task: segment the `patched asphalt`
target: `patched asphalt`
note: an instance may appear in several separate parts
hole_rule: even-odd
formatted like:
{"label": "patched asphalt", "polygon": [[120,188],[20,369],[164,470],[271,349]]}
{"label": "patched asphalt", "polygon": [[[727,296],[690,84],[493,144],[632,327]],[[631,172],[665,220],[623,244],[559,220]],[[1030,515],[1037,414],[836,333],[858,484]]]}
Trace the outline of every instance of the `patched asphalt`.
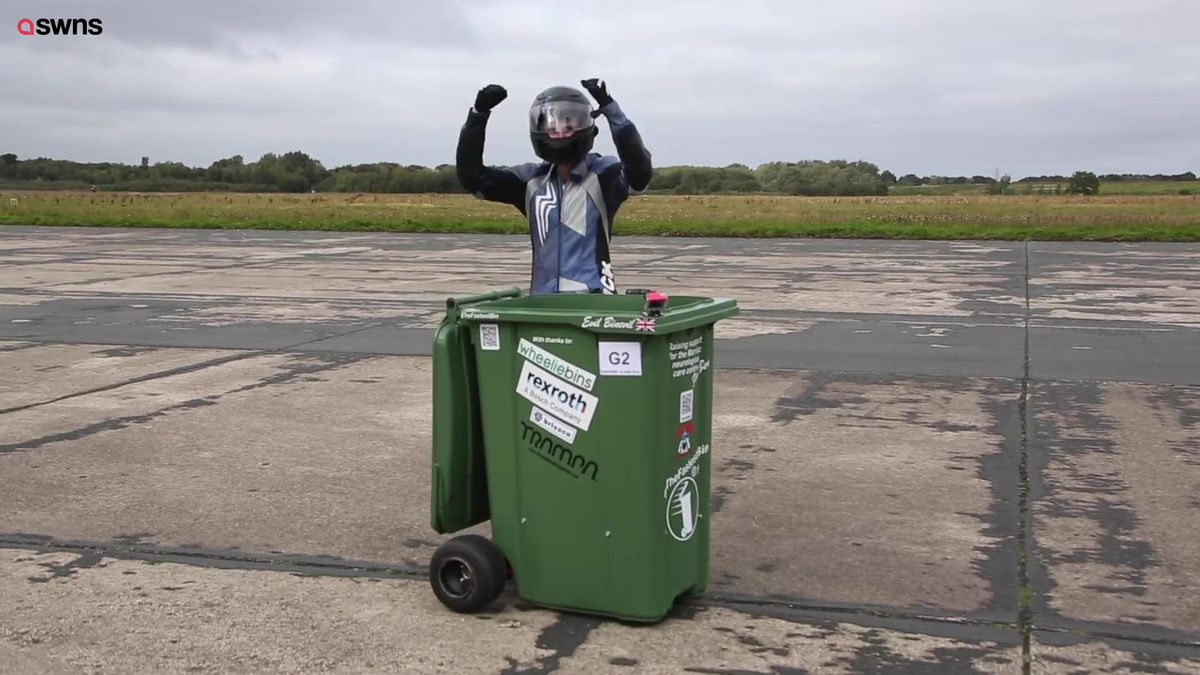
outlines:
{"label": "patched asphalt", "polygon": [[[1026,654],[1039,672],[1119,672],[1133,662],[1152,673],[1200,668],[1200,551],[1192,536],[1200,499],[1200,246],[1182,245],[616,238],[614,261],[621,286],[738,298],[742,314],[717,326],[710,596],[660,625],[646,641],[610,622],[533,609],[509,590],[494,613],[473,623],[488,641],[531,617],[544,624],[526,646],[498,638],[474,660],[445,660],[434,645],[410,654],[363,642],[360,653],[321,651],[318,628],[280,636],[264,618],[261,650],[233,645],[225,660],[198,647],[149,655],[154,626],[90,648],[77,631],[34,643],[22,635],[55,630],[77,591],[107,598],[91,620],[114,621],[126,603],[193,612],[213,601],[177,591],[147,601],[144,588],[101,581],[104,567],[174,565],[172,575],[224,575],[239,594],[290,567],[331,584],[385,583],[396,594],[345,624],[369,630],[371,612],[415,611],[412,627],[448,618],[420,576],[440,537],[428,529],[430,338],[448,297],[525,284],[529,242],[519,237],[5,227],[0,230],[0,472],[0,546],[14,547],[3,614],[22,618],[1,623],[0,660],[37,670],[94,661],[123,669],[177,668],[189,658],[223,669],[338,667],[393,670],[391,658],[481,672],[628,671],[756,672],[789,668],[828,671],[1020,672]],[[36,550],[58,551],[53,574],[32,574]],[[655,649],[664,640],[710,645],[714,651]],[[284,622],[293,608],[262,599]]]}

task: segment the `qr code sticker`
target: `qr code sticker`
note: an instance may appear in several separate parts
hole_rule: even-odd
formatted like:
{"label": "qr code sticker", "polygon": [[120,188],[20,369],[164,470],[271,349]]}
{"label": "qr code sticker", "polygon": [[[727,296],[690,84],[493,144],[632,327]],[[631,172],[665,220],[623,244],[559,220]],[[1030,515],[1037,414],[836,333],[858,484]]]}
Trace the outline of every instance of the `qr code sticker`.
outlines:
{"label": "qr code sticker", "polygon": [[680,398],[680,424],[692,420],[693,416],[693,412],[694,390],[689,389],[681,393]]}
{"label": "qr code sticker", "polygon": [[494,324],[481,324],[479,329],[481,349],[494,351],[500,349],[500,338],[498,325]]}

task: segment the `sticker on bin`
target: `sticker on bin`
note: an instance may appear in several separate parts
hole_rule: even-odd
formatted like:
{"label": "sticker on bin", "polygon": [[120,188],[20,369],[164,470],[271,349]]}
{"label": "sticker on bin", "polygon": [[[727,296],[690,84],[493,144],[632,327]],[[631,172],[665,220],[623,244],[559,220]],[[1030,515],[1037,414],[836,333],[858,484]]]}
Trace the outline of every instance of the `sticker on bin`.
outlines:
{"label": "sticker on bin", "polygon": [[696,431],[695,426],[690,422],[686,422],[681,424],[675,435],[677,442],[676,457],[684,457],[691,453],[692,449],[692,437]]}
{"label": "sticker on bin", "polygon": [[675,473],[666,479],[663,494],[664,498],[668,497],[672,490],[679,482],[684,480],[689,477],[694,479],[700,476],[701,470],[699,463],[700,459],[709,454],[711,450],[709,443],[704,443],[695,448],[694,452],[685,465],[677,469]]}
{"label": "sticker on bin", "polygon": [[479,334],[481,349],[492,351],[500,350],[500,341],[499,326],[496,324],[479,324]]}
{"label": "sticker on bin", "polygon": [[546,350],[521,337],[518,346],[518,352],[521,356],[537,365],[562,378],[589,391],[593,388],[596,378],[594,374],[558,357]]}
{"label": "sticker on bin", "polygon": [[552,464],[552,465],[575,478],[580,478],[586,475],[590,467],[592,480],[597,482],[599,465],[596,461],[589,459],[575,450],[553,440],[549,437],[543,437],[541,433],[528,423],[521,421],[522,432],[521,437],[526,443],[527,450]]}
{"label": "sticker on bin", "polygon": [[623,319],[610,316],[604,317],[594,317],[590,315],[584,317],[580,324],[581,328],[594,328],[615,329],[634,330],[642,332],[655,332],[656,326],[656,320],[652,318],[637,318]]}
{"label": "sticker on bin", "polygon": [[690,422],[693,418],[694,389],[690,389],[680,393],[679,418],[679,423]]}
{"label": "sticker on bin", "polygon": [[516,392],[536,405],[568,423],[585,430],[589,429],[598,401],[596,397],[583,391],[528,361],[524,361],[522,369],[517,383]]}
{"label": "sticker on bin", "polygon": [[667,527],[672,537],[679,541],[688,541],[695,532],[699,516],[699,489],[695,481],[689,477],[678,482],[670,494],[667,501]]}
{"label": "sticker on bin", "polygon": [[[671,365],[673,378],[688,376],[695,376],[708,368],[708,362],[702,358],[704,337],[702,336],[690,340],[681,342],[668,342],[669,358]],[[693,384],[697,378],[693,377]]]}
{"label": "sticker on bin", "polygon": [[600,374],[608,376],[642,376],[641,342],[610,342],[600,341],[599,349]]}
{"label": "sticker on bin", "polygon": [[574,427],[564,423],[536,406],[533,406],[530,415],[530,420],[545,430],[568,443],[574,443],[577,431]]}

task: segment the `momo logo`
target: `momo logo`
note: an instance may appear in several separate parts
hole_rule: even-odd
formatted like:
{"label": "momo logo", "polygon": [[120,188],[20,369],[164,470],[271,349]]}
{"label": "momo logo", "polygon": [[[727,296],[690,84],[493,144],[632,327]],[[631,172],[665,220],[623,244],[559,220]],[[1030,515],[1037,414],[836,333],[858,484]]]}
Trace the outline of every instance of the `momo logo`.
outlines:
{"label": "momo logo", "polygon": [[581,478],[590,474],[592,481],[597,481],[598,464],[550,437],[542,434],[539,430],[526,422],[521,421],[522,433],[521,439],[526,442],[529,450],[561,471],[575,478]]}
{"label": "momo logo", "polygon": [[74,19],[42,18],[35,19],[23,18],[17,22],[17,29],[20,34],[29,36],[36,35],[100,35],[103,31],[102,20],[97,18],[91,19],[78,18]]}
{"label": "momo logo", "polygon": [[687,541],[694,535],[699,517],[699,491],[696,482],[690,477],[682,480],[676,484],[667,499],[666,521],[668,530],[672,537],[679,541]]}

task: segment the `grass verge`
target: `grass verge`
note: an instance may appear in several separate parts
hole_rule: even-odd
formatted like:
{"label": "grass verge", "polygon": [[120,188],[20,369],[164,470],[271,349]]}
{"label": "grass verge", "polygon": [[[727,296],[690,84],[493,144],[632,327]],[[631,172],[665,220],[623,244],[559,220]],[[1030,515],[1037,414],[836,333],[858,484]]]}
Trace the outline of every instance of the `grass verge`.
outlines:
{"label": "grass verge", "polygon": [[[618,235],[761,237],[1105,241],[1200,241],[1200,195],[1047,196],[795,197],[763,195],[678,196],[648,195],[630,199],[615,219]],[[0,193],[1,224],[412,232],[526,234],[529,228],[516,208],[454,194],[242,194],[219,193],[90,193],[18,191]]]}

